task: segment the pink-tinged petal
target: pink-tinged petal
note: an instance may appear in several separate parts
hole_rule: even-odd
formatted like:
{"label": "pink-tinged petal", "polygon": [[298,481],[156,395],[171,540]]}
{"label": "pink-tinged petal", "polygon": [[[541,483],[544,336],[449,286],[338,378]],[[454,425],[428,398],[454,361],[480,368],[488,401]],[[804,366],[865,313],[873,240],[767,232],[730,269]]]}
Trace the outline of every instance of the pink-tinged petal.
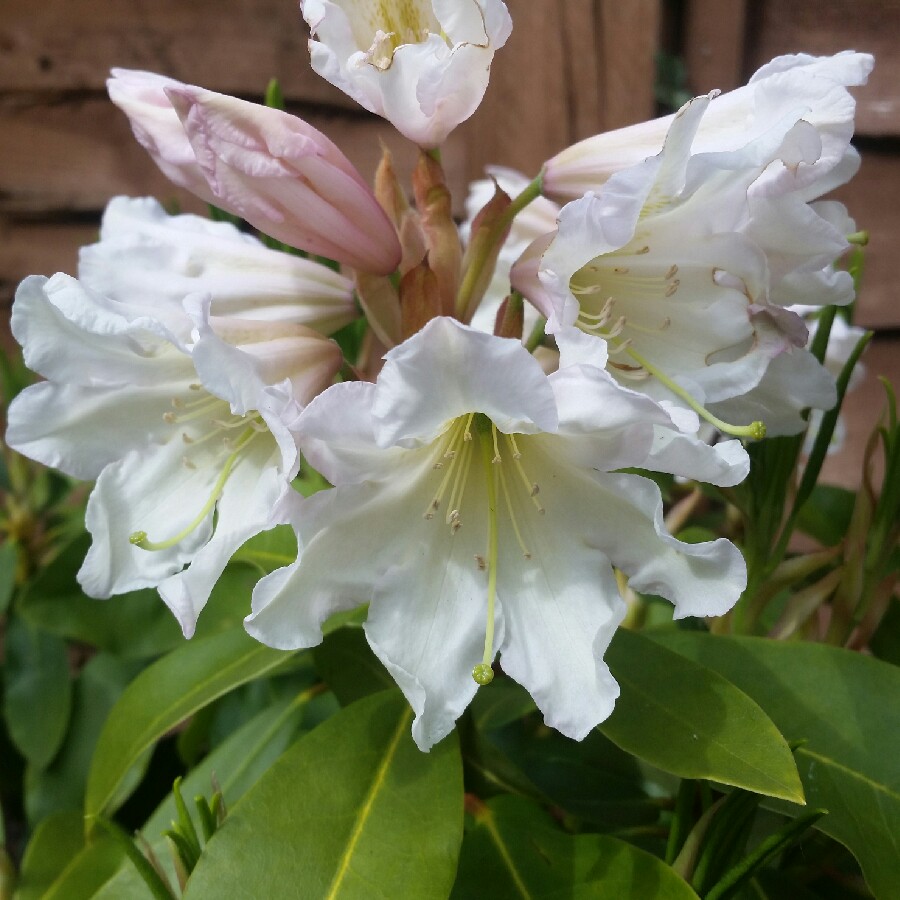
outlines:
{"label": "pink-tinged petal", "polygon": [[285,112],[191,86],[169,87],[166,93],[178,115],[217,203],[242,217],[263,232],[291,245],[374,274],[390,274],[400,261],[401,250],[394,228],[358,172],[333,143],[306,122]]}
{"label": "pink-tinged petal", "polygon": [[397,445],[408,447],[429,443],[457,416],[480,411],[489,416],[500,430],[528,433],[540,430],[555,431],[557,419],[553,394],[540,366],[518,340],[495,338],[442,316],[430,321],[425,328],[387,354],[385,365],[379,377],[373,408],[373,419],[377,422],[376,441],[382,448]]}
{"label": "pink-tinged petal", "polygon": [[181,86],[181,82],[149,72],[116,68],[112,70],[107,86],[110,98],[128,117],[135,137],[169,180],[209,203],[216,203],[215,198],[199,165],[183,127],[165,92],[167,88]]}

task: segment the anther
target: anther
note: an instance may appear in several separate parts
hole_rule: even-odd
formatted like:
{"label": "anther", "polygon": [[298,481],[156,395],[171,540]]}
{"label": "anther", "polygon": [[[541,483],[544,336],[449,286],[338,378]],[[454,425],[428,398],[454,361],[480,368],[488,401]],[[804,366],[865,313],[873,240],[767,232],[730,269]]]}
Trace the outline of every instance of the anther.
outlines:
{"label": "anther", "polygon": [[192,383],[188,385],[190,391],[199,391],[202,389],[202,385],[198,383]]}
{"label": "anther", "polygon": [[193,438],[189,436],[186,432],[182,432],[182,439],[183,443],[189,445],[195,442]]}
{"label": "anther", "polygon": [[486,568],[486,562],[483,556],[479,554],[475,554],[474,558],[475,558],[476,565],[479,571],[484,571]]}
{"label": "anther", "polygon": [[680,282],[677,278],[671,282],[665,292],[665,297],[667,298],[673,296],[677,292]]}
{"label": "anther", "polygon": [[646,254],[650,252],[650,248],[649,245],[646,245],[640,249],[636,251],[635,250],[636,255],[641,255]]}
{"label": "anther", "polygon": [[668,270],[665,275],[665,279],[668,280],[674,277],[678,273],[678,268],[677,264],[673,264]]}
{"label": "anther", "polygon": [[196,470],[197,466],[186,456],[182,456],[182,462],[185,467],[192,470]]}
{"label": "anther", "polygon": [[168,424],[176,424],[177,418],[175,414],[171,412],[167,412],[163,414],[162,419]]}
{"label": "anther", "polygon": [[626,267],[613,267],[613,273],[621,275],[628,274],[630,268]]}
{"label": "anther", "polygon": [[178,409],[183,408],[185,404],[180,398],[176,397],[172,397],[170,401],[172,407]]}

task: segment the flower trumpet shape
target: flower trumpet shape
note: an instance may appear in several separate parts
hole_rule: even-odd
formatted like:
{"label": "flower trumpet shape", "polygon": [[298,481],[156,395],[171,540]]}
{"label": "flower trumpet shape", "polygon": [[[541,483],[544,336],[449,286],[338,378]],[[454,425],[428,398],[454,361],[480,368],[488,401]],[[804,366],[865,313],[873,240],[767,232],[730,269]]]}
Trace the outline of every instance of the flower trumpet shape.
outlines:
{"label": "flower trumpet shape", "polygon": [[359,173],[340,150],[320,132],[302,120],[288,113],[147,73],[115,69],[108,85],[110,96],[130,118],[135,135],[169,179],[209,201],[241,217],[262,232],[294,247],[333,259],[364,272],[390,274],[400,260],[400,245],[393,227]]}
{"label": "flower trumpet shape", "polygon": [[266,247],[263,243],[226,222],[216,222],[194,215],[169,216],[154,199],[117,197],[109,202],[103,217],[99,242],[82,248],[79,255],[79,280],[90,289],[117,302],[117,309],[133,306],[139,316],[149,309],[174,332],[188,341],[193,325],[182,304],[188,293],[209,293],[213,316],[300,323],[328,335],[357,318],[351,279],[318,262]]}
{"label": "flower trumpet shape", "polygon": [[195,328],[190,344],[183,343],[152,315],[152,306],[141,316],[91,291],[72,278],[59,274],[48,280],[34,275],[20,284],[13,308],[12,331],[22,345],[27,365],[48,379],[21,392],[9,406],[7,443],[17,451],[78,478],[97,480],[87,506],[86,525],[94,540],[77,578],[87,593],[98,598],[156,585],[189,637],[212,588],[232,554],[250,537],[275,525],[271,511],[297,471],[298,453],[290,428],[304,403],[330,383],[342,359],[332,341],[297,324],[210,317],[208,298],[194,294],[184,301]]}
{"label": "flower trumpet shape", "polygon": [[301,0],[301,11],[315,39],[310,41],[312,69],[366,109],[387,119],[398,131],[423,148],[437,147],[458,124],[470,117],[480,103],[488,83],[490,66],[495,51],[504,45],[513,27],[506,6],[499,0],[406,0],[402,3],[386,3],[373,0]]}
{"label": "flower trumpet shape", "polygon": [[736,151],[694,154],[691,147],[713,97],[692,99],[673,119],[661,153],[613,176],[602,188],[566,205],[560,212],[558,231],[535,241],[513,268],[512,283],[548,317],[548,332],[573,325],[609,341],[609,372],[624,384],[659,399],[686,405],[728,431],[728,426],[715,417],[726,415],[738,424],[732,434],[759,434],[760,398],[749,397],[775,361],[782,389],[765,398],[762,420],[771,434],[796,432],[806,426],[800,412],[804,407],[829,408],[835,401],[833,379],[805,348],[807,331],[801,318],[772,301],[772,291],[793,279],[795,289],[805,276],[822,285],[821,267],[848,243],[833,229],[782,234],[780,247],[769,247],[761,236],[760,216],[770,219],[770,200],[753,196],[749,189],[803,129],[788,116],[761,137]]}
{"label": "flower trumpet shape", "polygon": [[[847,51],[828,57],[815,57],[805,54],[779,56],[759,69],[745,86],[715,97],[697,133],[694,150],[698,153],[735,151],[764,135],[777,121],[804,122],[802,140],[795,145],[795,157],[777,161],[755,189],[780,192],[789,189],[813,187],[813,196],[819,196],[847,179],[834,172],[853,151],[849,146],[854,127],[855,101],[846,88],[864,84],[875,63],[872,55]],[[549,196],[559,200],[574,199],[591,190],[598,190],[613,174],[659,152],[675,117],[671,115],[590,137],[562,150],[545,165],[543,188]]]}
{"label": "flower trumpet shape", "polygon": [[367,640],[403,690],[416,714],[412,736],[426,750],[448,733],[481,684],[487,684],[497,652],[504,671],[529,689],[550,725],[579,740],[611,713],[618,689],[601,657],[625,611],[612,566],[628,573],[632,587],[665,596],[675,604],[675,616],[722,614],[735,603],[746,581],[741,553],[726,540],[690,545],[675,540],[663,527],[661,495],[653,481],[614,470],[634,465],[733,485],[747,474],[747,456],[736,441],[712,448],[674,429],[664,410],[648,398],[620,388],[602,369],[604,343],[571,329],[560,336],[561,368],[549,378],[519,341],[491,336],[447,318],[437,318],[389,353],[377,383],[341,383],[325,391],[306,408],[297,426],[303,453],[336,486],[305,500],[287,496],[302,548],[298,561],[259,582],[245,627],[262,642],[280,648],[309,647],[322,640],[321,624],[330,614],[368,603]]}

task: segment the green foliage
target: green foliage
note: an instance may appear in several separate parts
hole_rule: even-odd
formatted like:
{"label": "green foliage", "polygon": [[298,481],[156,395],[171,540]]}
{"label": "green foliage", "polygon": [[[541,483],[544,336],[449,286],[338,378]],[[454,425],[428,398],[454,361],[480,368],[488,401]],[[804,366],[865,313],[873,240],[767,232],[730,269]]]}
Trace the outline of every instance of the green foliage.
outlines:
{"label": "green foliage", "polygon": [[773,797],[803,802],[803,794],[793,757],[779,730],[753,700],[715,672],[685,660],[636,632],[618,631],[605,657],[622,691],[612,716],[600,726],[603,733],[621,748],[662,769],[685,778],[702,778],[740,787]]}
{"label": "green foliage", "polygon": [[228,896],[236,900],[265,897],[275,900],[301,895],[326,898],[416,897],[422,900],[446,897],[453,882],[462,830],[461,766],[457,742],[453,734],[425,755],[416,748],[409,733],[411,714],[403,698],[395,691],[378,693],[350,705],[291,747],[230,812],[224,826],[211,838],[184,894],[190,900]]}
{"label": "green foliage", "polygon": [[900,695],[900,669],[863,655],[822,645],[778,642],[751,638],[723,638],[681,632],[660,636],[667,646],[719,672],[760,703],[788,740],[802,742],[795,753],[808,804],[829,812],[816,826],[848,847],[854,853],[874,894],[879,898],[892,898],[900,881],[900,858],[896,843],[900,828],[900,711],[893,699]]}
{"label": "green foliage", "polygon": [[16,619],[7,622],[4,647],[6,656],[5,675],[4,714],[10,736],[18,749],[33,768],[44,769],[57,753],[65,735],[72,707],[72,685],[69,673],[67,646],[64,641]]}
{"label": "green foliage", "polygon": [[127,775],[156,740],[206,704],[237,686],[262,675],[284,662],[286,654],[263,646],[254,641],[242,630],[233,630],[185,645],[167,655],[147,669],[130,685],[112,711],[103,730],[91,767],[85,810],[89,822],[94,816],[111,814],[124,800],[130,792],[122,788]]}
{"label": "green foliage", "polygon": [[686,900],[698,897],[683,880],[657,858],[621,840],[596,834],[565,834],[535,803],[516,797],[500,797],[483,804],[473,804],[473,821],[467,829],[460,856],[458,877],[451,896],[453,900],[476,900],[488,896],[495,900],[520,900],[524,898],[582,898],[607,897],[625,900]]}

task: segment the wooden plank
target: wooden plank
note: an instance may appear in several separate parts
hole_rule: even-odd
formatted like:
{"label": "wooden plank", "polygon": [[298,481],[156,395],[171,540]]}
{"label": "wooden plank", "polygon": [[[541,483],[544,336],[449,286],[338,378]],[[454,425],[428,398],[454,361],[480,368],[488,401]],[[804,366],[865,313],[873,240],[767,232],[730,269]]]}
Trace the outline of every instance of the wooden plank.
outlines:
{"label": "wooden plank", "polygon": [[115,0],[99,3],[94,0],[4,0],[0,20],[0,91],[102,90],[110,67],[145,69],[227,93],[261,93],[270,77],[278,77],[289,98],[349,108],[356,104],[310,69],[307,46],[309,32],[299,13],[297,3],[280,0]]}
{"label": "wooden plank", "polygon": [[749,65],[751,71],[775,56],[787,53],[806,52],[814,54],[830,54],[847,48],[875,54],[876,66],[867,86],[854,91],[858,99],[857,116],[857,133],[869,135],[900,135],[900,0],[829,0],[828,4],[813,0],[797,0],[787,3],[776,0],[762,0],[755,8],[756,15],[750,32]]}
{"label": "wooden plank", "polygon": [[858,227],[869,231],[870,239],[866,250],[864,274],[856,315],[857,323],[869,328],[900,328],[900,305],[897,294],[896,262],[897,256],[897,236],[900,232],[900,154],[895,147],[886,147],[876,141],[869,141],[862,148],[862,165],[859,173],[850,183],[836,191],[834,196],[846,204]]}
{"label": "wooden plank", "polygon": [[495,56],[488,91],[480,110],[460,129],[469,150],[469,177],[478,178],[487,164],[502,164],[535,175],[543,162],[567,145],[595,133],[635,122],[653,115],[654,56],[659,44],[660,0],[633,0],[625,5],[614,0],[568,0],[564,5],[555,0],[509,0],[508,5],[515,25],[509,43]]}
{"label": "wooden plank", "polygon": [[[599,76],[602,94],[601,101],[600,123],[602,130],[609,130],[632,124],[653,117],[655,110],[654,88],[655,74],[655,58],[660,46],[661,0],[597,0],[598,34],[595,54],[600,66]],[[573,90],[580,90],[583,86],[580,80],[572,85]]]}
{"label": "wooden plank", "polygon": [[[62,211],[98,211],[115,194],[152,195],[164,200],[176,199],[183,209],[201,211],[204,205],[168,182],[132,136],[126,117],[104,97],[91,96],[50,105],[35,98],[28,104],[0,104],[0,157],[5,161],[0,171],[0,213],[35,216],[56,214]],[[381,141],[394,151],[400,171],[410,170],[418,151],[382,120],[367,114],[352,117],[315,108],[304,117],[336,142],[366,178],[371,178],[381,154]],[[460,138],[452,134],[446,148],[448,175],[461,213],[464,199],[466,154]]]}
{"label": "wooden plank", "polygon": [[708,92],[713,89],[730,90],[743,84],[748,74],[745,70],[745,41],[747,21],[747,0],[687,0],[684,16],[682,53],[687,72],[689,90],[695,95]]}
{"label": "wooden plank", "polygon": [[508,5],[514,24],[509,42],[494,56],[490,80],[484,100],[474,115],[456,131],[462,136],[468,151],[467,171],[470,179],[482,177],[485,165],[496,164],[509,166],[531,175],[536,175],[542,162],[570,142],[570,127],[563,59],[564,49],[557,0],[510,0]]}

